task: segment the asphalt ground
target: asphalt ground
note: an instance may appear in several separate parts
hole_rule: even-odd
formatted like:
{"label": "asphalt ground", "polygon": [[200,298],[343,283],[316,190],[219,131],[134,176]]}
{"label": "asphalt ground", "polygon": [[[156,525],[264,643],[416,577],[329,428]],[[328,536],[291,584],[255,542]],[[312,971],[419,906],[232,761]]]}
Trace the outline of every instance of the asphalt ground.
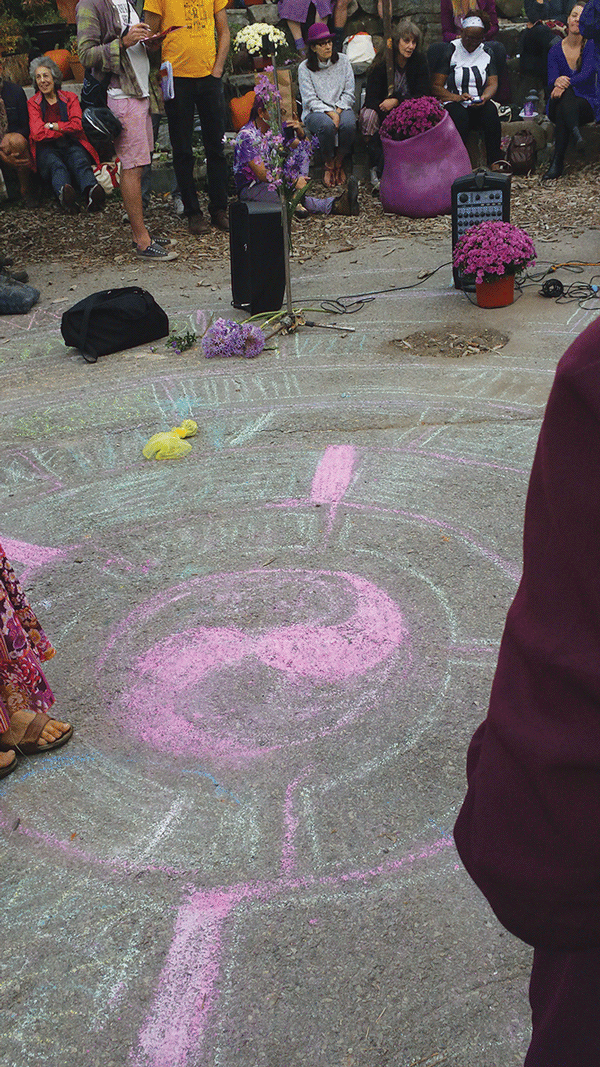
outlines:
{"label": "asphalt ground", "polygon": [[[58,653],[47,669],[61,715],[77,727],[72,743],[52,755],[21,759],[17,772],[0,783],[3,916],[0,1009],[0,1061],[8,1067],[309,1067],[519,1067],[527,1050],[529,950],[503,931],[458,862],[450,833],[465,790],[465,754],[471,734],[484,716],[503,622],[519,578],[525,493],[539,426],[557,361],[596,311],[542,299],[534,284],[510,308],[483,312],[452,286],[449,266],[413,287],[382,295],[348,317],[310,311],[311,319],[355,328],[342,334],[305,326],[253,360],[206,360],[197,346],[178,355],[160,342],[88,363],[61,343],[61,312],[78,298],[108,285],[140,283],[152,292],[177,328],[196,321],[197,312],[230,313],[228,263],[202,259],[199,271],[128,263],[81,274],[62,260],[31,271],[43,297],[28,316],[0,319],[0,397],[3,515],[0,536]],[[381,244],[362,242],[354,252],[293,266],[294,304],[319,309],[321,299],[416,283],[419,273],[449,262],[448,246],[404,240],[384,259]],[[150,436],[192,417],[200,429],[187,456],[171,462],[146,461],[141,449]],[[504,346],[455,357],[451,337],[475,338],[491,329],[508,338]],[[598,260],[592,233],[551,248],[561,259]],[[422,331],[447,332],[448,352],[433,356],[409,338]]]}

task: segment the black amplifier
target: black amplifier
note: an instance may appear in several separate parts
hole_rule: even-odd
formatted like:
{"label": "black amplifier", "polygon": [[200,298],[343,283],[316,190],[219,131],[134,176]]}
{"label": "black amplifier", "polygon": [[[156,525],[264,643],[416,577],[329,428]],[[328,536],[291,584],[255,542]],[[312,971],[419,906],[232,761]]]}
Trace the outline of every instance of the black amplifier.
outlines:
{"label": "black amplifier", "polygon": [[[452,251],[460,238],[467,230],[483,221],[510,221],[510,209],[511,175],[490,172],[482,168],[455,180],[451,187],[452,205]],[[461,271],[453,270],[455,288],[465,288]]]}

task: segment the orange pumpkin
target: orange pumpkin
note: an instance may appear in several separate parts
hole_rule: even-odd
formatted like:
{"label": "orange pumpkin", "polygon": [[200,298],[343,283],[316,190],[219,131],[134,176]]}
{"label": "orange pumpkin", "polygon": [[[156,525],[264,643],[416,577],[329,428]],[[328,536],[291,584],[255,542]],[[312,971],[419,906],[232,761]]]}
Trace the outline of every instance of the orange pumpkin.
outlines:
{"label": "orange pumpkin", "polygon": [[250,114],[255,98],[255,92],[252,90],[240,97],[233,97],[230,101],[230,107],[233,126],[237,133],[249,120]]}
{"label": "orange pumpkin", "polygon": [[43,54],[54,61],[60,70],[64,81],[71,77],[70,52],[66,49],[54,49]]}

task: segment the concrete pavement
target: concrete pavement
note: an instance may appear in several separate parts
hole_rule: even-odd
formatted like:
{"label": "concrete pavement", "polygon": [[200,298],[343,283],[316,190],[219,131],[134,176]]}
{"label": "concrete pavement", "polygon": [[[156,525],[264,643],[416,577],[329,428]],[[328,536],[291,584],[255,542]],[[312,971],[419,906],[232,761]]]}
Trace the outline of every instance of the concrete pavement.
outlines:
{"label": "concrete pavement", "polygon": [[[43,296],[29,317],[0,320],[0,364],[4,509],[0,535],[59,654],[47,667],[62,715],[76,724],[74,741],[55,755],[27,759],[0,786],[4,882],[2,1060],[8,1067],[122,1067],[520,1067],[528,1041],[528,949],[503,932],[458,863],[450,832],[463,795],[466,746],[485,710],[504,618],[518,581],[524,497],[539,425],[558,358],[595,313],[541,299],[533,286],[511,308],[484,313],[452,288],[447,266],[418,287],[381,296],[350,317],[310,316],[356,328],[344,336],[307,327],[253,361],[206,361],[196,347],[176,357],[160,343],[87,363],[63,346],[57,329],[64,307],[116,279],[105,270],[83,277],[56,263],[31,277]],[[294,267],[294,303],[315,308],[321,299],[414,283],[418,272],[449,261],[449,248],[414,241],[383,259],[381,245]],[[198,273],[132,264],[118,282],[140,281],[163,304],[175,326],[201,310],[229,314],[228,265],[215,263],[205,270],[211,286],[197,287]],[[504,349],[457,359],[425,356],[394,343],[419,329],[495,329],[509,336]],[[146,462],[140,451],[148,437],[190,416],[200,425],[189,455],[178,462]],[[560,247],[560,259],[597,260],[593,235]]]}

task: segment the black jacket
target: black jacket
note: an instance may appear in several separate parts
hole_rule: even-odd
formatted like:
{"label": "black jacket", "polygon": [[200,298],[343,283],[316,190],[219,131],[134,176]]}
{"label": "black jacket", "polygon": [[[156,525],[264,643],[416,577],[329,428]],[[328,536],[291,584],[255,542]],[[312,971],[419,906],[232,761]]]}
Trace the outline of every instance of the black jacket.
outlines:
{"label": "black jacket", "polygon": [[[407,98],[411,98],[430,95],[430,82],[427,61],[423,54],[416,52],[407,61],[405,69],[408,88]],[[381,102],[389,96],[385,61],[378,64],[371,69],[367,77],[366,87],[365,108],[376,110],[382,119],[388,114],[379,110]],[[395,92],[390,95],[401,102],[401,98]]]}
{"label": "black jacket", "polygon": [[8,122],[7,133],[18,133],[29,139],[29,121],[26,95],[21,87],[5,79],[1,92],[6,109]]}

